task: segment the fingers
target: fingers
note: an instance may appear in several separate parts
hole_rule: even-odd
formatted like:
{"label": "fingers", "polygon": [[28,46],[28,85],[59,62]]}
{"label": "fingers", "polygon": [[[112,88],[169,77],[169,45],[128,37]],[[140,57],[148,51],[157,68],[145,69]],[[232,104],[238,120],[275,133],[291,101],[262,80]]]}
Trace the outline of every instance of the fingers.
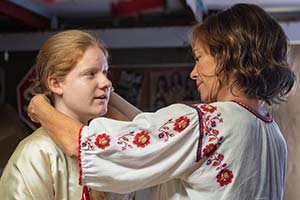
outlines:
{"label": "fingers", "polygon": [[39,123],[38,119],[33,116],[35,115],[30,114],[30,111],[28,111],[28,115],[31,121],[36,122],[34,123]]}
{"label": "fingers", "polygon": [[38,112],[38,108],[41,102],[46,101],[46,102],[50,102],[48,98],[44,95],[42,94],[38,94],[33,97],[32,98],[27,108],[28,115],[33,122],[39,123],[37,112]]}

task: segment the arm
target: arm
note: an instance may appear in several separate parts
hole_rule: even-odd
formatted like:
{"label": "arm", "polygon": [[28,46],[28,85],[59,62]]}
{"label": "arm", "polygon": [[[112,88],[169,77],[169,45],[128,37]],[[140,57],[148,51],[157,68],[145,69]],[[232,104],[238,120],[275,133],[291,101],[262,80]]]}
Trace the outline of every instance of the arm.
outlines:
{"label": "arm", "polygon": [[[140,111],[138,108],[131,104],[119,95],[117,93],[113,92],[112,91],[110,98],[109,105],[116,109],[117,110],[122,114],[128,118],[130,120],[132,120],[137,114],[141,113],[141,109]],[[114,118],[113,116],[112,118]]]}
{"label": "arm", "polygon": [[[28,107],[29,116],[32,120],[40,123],[46,130],[49,135],[62,149],[68,156],[77,156],[78,152],[78,134],[80,129],[83,124],[59,112],[54,108],[50,104],[47,99],[44,95],[35,95],[32,99]],[[111,96],[109,108],[106,117],[108,117],[119,120],[126,121],[133,119],[137,114],[141,112],[138,108],[135,107],[120,96],[113,92]]]}
{"label": "arm", "polygon": [[104,115],[105,117],[114,119],[122,121],[130,121],[130,119],[126,116],[123,114],[118,110],[114,107],[110,105],[108,105],[108,109],[106,114]]}
{"label": "arm", "polygon": [[35,121],[40,122],[47,132],[50,137],[57,143],[68,156],[77,156],[78,150],[78,135],[80,128],[84,125],[77,121],[76,121],[69,117],[59,112],[53,107],[49,103],[44,95],[39,94],[33,97],[28,107],[29,117]]}
{"label": "arm", "polygon": [[[80,180],[81,184],[98,190],[122,193],[148,188],[175,179],[180,179],[190,185],[208,190],[213,187],[219,190],[223,185],[227,185],[234,181],[235,173],[233,170],[233,164],[240,167],[239,162],[231,159],[233,155],[231,151],[236,152],[235,148],[231,148],[234,137],[230,137],[232,128],[225,127],[223,121],[230,121],[231,113],[226,109],[211,105],[199,104],[193,108],[182,104],[175,104],[159,110],[154,113],[149,112],[140,114],[130,122],[123,122],[112,120],[105,118],[99,118],[92,120],[89,126],[82,129],[80,139],[80,161],[82,169],[80,172]],[[220,153],[216,151],[220,149]]]}
{"label": "arm", "polygon": [[142,113],[135,117],[133,121],[127,122],[122,122],[105,118],[98,118],[91,121],[90,125],[83,128],[80,135],[80,161],[82,169],[80,172],[80,179],[82,184],[97,190],[120,193],[124,193],[150,187],[173,179],[182,177],[186,170],[192,167],[196,164],[195,159],[199,139],[198,116],[197,112],[193,108],[183,105],[175,105],[160,110],[155,113]]}

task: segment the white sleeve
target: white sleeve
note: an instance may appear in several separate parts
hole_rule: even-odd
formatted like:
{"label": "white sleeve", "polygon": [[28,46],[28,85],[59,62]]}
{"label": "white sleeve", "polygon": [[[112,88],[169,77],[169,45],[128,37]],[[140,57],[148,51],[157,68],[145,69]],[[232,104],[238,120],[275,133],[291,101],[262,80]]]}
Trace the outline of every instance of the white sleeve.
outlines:
{"label": "white sleeve", "polygon": [[186,171],[197,164],[197,150],[199,146],[199,117],[196,109],[182,104],[175,104],[154,113],[144,113],[140,114],[131,122],[124,122],[103,118],[99,118],[92,120],[89,126],[82,127],[79,137],[79,148],[80,182],[84,185],[102,191],[106,191],[120,193],[125,193],[145,188],[162,183],[175,178],[181,178]]}

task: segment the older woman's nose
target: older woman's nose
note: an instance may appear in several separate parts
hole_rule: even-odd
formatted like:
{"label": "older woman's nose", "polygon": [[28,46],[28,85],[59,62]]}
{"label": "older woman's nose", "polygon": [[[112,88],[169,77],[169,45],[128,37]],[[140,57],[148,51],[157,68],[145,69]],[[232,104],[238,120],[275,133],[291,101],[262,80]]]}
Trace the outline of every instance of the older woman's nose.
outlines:
{"label": "older woman's nose", "polygon": [[196,66],[194,66],[194,67],[190,74],[190,78],[193,80],[196,80],[197,79],[197,75]]}

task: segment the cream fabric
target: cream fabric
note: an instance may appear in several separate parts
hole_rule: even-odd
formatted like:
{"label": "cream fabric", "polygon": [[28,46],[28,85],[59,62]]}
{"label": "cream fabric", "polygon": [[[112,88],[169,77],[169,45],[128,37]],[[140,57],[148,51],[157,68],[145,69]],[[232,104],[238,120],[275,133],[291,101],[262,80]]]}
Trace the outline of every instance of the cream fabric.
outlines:
{"label": "cream fabric", "polygon": [[[82,193],[82,188],[79,184],[79,170],[77,161],[66,156],[54,142],[49,138],[44,129],[40,128],[23,140],[22,140],[7,163],[0,181],[0,198],[4,200],[19,200],[23,199],[30,200],[72,200],[81,199]],[[134,193],[122,194],[105,193],[100,191],[90,190],[90,200],[130,200],[134,198]]]}
{"label": "cream fabric", "polygon": [[83,184],[99,190],[122,193],[152,187],[152,198],[156,200],[183,200],[187,199],[198,200],[252,200],[256,199],[277,200],[282,199],[285,181],[286,159],[286,144],[277,125],[274,121],[267,121],[267,114],[265,117],[256,115],[235,102],[224,102],[207,105],[201,103],[194,108],[181,104],[176,104],[160,110],[155,113],[143,113],[139,115],[131,122],[119,122],[105,118],[94,119],[89,126],[83,127],[80,138],[80,154],[79,159],[82,163],[82,172],[81,176]]}
{"label": "cream fabric", "polygon": [[18,146],[9,160],[4,170],[0,183],[0,197],[4,200],[10,200],[14,199],[18,200],[22,199],[39,200],[76,200],[81,198],[82,187],[78,183],[78,166],[77,161],[66,156],[54,143],[47,135],[44,130],[45,129],[40,128],[22,141]]}

